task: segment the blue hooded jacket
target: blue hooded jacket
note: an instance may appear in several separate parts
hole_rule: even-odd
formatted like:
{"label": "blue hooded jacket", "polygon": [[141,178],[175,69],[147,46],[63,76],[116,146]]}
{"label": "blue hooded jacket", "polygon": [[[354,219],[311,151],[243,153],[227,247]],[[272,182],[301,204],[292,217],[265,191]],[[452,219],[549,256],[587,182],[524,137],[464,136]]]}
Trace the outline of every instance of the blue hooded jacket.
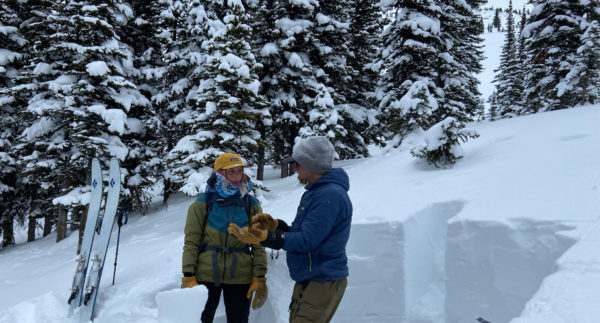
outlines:
{"label": "blue hooded jacket", "polygon": [[346,246],[349,238],[352,215],[352,205],[347,192],[349,188],[349,177],[342,168],[334,168],[325,174],[318,180],[308,185],[298,207],[296,216],[291,226],[290,231],[285,233],[285,241],[283,247],[286,251],[288,267],[290,271],[291,278],[297,282],[303,282],[308,280],[319,281],[331,281],[346,278],[349,274],[347,261]]}

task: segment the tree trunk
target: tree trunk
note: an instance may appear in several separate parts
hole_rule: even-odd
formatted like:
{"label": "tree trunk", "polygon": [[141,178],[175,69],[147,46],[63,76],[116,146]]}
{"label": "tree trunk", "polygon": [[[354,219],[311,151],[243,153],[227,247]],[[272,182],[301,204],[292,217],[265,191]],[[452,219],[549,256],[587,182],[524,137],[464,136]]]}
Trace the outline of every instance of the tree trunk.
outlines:
{"label": "tree trunk", "polygon": [[14,235],[13,223],[14,221],[12,216],[7,216],[7,218],[2,220],[2,229],[1,227],[2,235],[2,243],[1,247],[7,247],[7,246],[15,244]]}
{"label": "tree trunk", "polygon": [[28,229],[27,242],[31,242],[35,240],[35,234],[37,222],[35,217],[31,216],[29,216],[28,219]]}
{"label": "tree trunk", "polygon": [[261,180],[260,181],[264,180],[264,176],[265,156],[265,148],[261,146],[258,150],[257,172],[257,180]]}
{"label": "tree trunk", "polygon": [[293,168],[291,163],[284,163],[282,160],[281,165],[281,178],[289,177],[290,176],[294,174]]}
{"label": "tree trunk", "polygon": [[282,160],[280,165],[281,167],[280,177],[283,178],[287,177],[288,170],[287,169],[287,163],[284,163]]}
{"label": "tree trunk", "polygon": [[46,215],[44,218],[43,237],[45,237],[49,235],[52,231],[52,222],[51,217],[50,215]]}
{"label": "tree trunk", "polygon": [[164,181],[163,197],[163,201],[162,203],[163,205],[167,205],[168,201],[168,199],[172,191],[172,185],[173,187],[171,180],[169,180],[165,178]]}
{"label": "tree trunk", "polygon": [[82,242],[85,230],[85,228],[87,224],[87,220],[89,208],[89,204],[88,207],[86,209],[85,216],[83,213],[80,217],[79,234],[78,246],[77,250],[77,254],[79,254],[81,249]]}
{"label": "tree trunk", "polygon": [[56,242],[59,242],[65,238],[66,238],[67,220],[67,207],[59,204],[58,207],[58,215],[56,227],[57,235]]}

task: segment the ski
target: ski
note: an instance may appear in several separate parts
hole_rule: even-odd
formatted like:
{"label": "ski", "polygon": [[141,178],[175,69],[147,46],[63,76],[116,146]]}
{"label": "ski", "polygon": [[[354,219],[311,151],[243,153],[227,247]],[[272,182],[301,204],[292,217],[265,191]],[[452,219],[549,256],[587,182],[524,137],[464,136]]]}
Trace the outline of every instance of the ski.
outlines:
{"label": "ski", "polygon": [[87,219],[79,255],[77,258],[77,267],[72,282],[71,293],[68,300],[69,308],[69,315],[70,317],[75,309],[80,306],[82,297],[82,292],[88,267],[89,259],[95,234],[95,229],[100,209],[102,198],[102,173],[99,160],[95,157],[92,161],[91,190],[90,201],[87,214]]}
{"label": "ski", "polygon": [[94,246],[90,261],[91,261],[90,269],[87,276],[80,313],[80,322],[87,322],[93,319],[94,311],[105,260],[110,239],[116,216],[116,212],[118,207],[121,185],[120,170],[118,161],[115,157],[110,160],[109,184],[104,214],[100,231],[100,235]]}

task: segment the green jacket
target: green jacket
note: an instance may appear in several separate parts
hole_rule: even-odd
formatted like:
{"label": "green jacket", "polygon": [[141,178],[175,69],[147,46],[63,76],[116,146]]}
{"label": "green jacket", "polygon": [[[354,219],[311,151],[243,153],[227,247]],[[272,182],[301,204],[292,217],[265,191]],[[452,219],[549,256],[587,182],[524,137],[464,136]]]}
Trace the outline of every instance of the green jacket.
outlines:
{"label": "green jacket", "polygon": [[[251,195],[250,211],[248,216],[243,206],[239,205],[220,206],[218,202],[213,203],[210,215],[207,222],[204,241],[208,247],[203,252],[199,252],[202,245],[201,239],[207,204],[206,199],[206,193],[202,193],[189,207],[184,231],[185,235],[182,260],[182,273],[194,273],[197,280],[203,282],[216,282],[214,277],[218,268],[218,282],[228,284],[250,284],[253,277],[265,276],[267,271],[267,262],[265,248],[261,245],[251,245],[250,254],[243,252],[226,252],[210,250],[210,247],[246,248],[249,246],[238,240],[226,231],[229,223],[236,223],[239,227],[249,226],[249,218],[262,212],[259,202]],[[213,195],[218,196],[217,192],[211,189]],[[216,269],[212,264],[216,258]],[[232,267],[235,261],[235,268]],[[232,277],[232,268],[234,272]]]}

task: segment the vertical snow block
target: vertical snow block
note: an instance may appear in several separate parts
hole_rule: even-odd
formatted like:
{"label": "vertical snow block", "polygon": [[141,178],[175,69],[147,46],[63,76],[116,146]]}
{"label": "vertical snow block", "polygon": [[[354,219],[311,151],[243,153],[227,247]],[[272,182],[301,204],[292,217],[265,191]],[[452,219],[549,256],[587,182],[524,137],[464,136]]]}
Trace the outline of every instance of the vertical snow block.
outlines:
{"label": "vertical snow block", "polygon": [[345,322],[400,322],[403,315],[404,291],[403,293],[404,259],[403,237],[402,226],[398,223],[377,223],[373,224],[353,224],[347,249],[349,269],[348,286],[334,317],[334,321]]}
{"label": "vertical snow block", "polygon": [[536,222],[526,219],[519,219],[506,223],[462,220],[449,223],[448,231],[446,270],[446,323],[469,322],[478,317],[483,317],[491,322],[508,322],[521,313],[527,301],[535,294],[544,278],[556,270],[556,261],[575,241],[556,233],[572,229],[567,226],[545,221]]}
{"label": "vertical snow block", "polygon": [[203,284],[195,287],[182,289],[178,288],[171,290],[160,292],[156,295],[156,301],[158,309],[158,321],[161,323],[195,323],[199,322],[205,304],[208,298],[208,290]]}
{"label": "vertical snow block", "polygon": [[404,242],[404,286],[405,301],[404,308],[405,314],[404,318],[406,322],[420,323],[445,322],[445,310],[444,312],[446,274],[445,270],[446,252],[447,220],[457,215],[462,209],[465,202],[459,201],[451,201],[442,203],[435,203],[416,213],[403,222]]}

